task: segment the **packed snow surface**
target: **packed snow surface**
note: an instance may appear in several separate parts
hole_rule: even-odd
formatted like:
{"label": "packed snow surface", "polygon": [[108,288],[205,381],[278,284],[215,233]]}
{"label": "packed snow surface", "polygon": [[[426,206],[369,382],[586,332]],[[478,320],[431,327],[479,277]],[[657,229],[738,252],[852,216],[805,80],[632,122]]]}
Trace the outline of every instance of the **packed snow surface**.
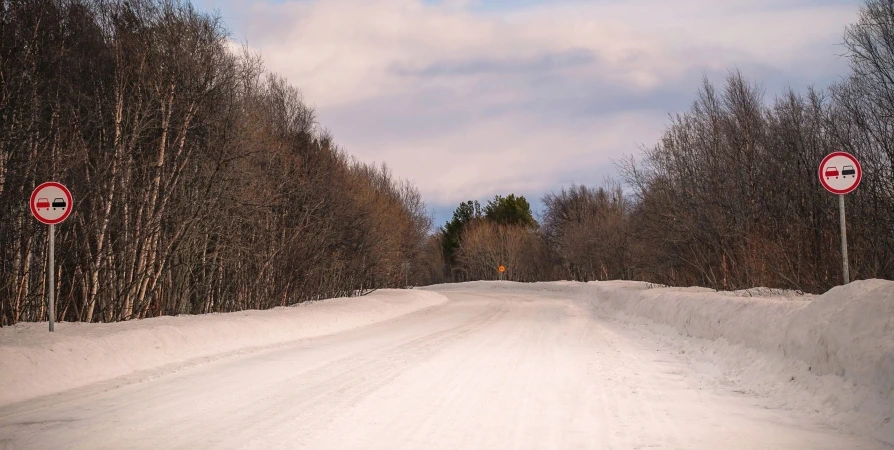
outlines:
{"label": "packed snow surface", "polygon": [[605,317],[611,317],[658,335],[658,339],[675,349],[696,368],[712,376],[716,381],[765,399],[768,407],[781,408],[809,415],[827,425],[869,435],[894,447],[894,287],[894,282],[885,280],[864,280],[837,287],[819,296],[761,288],[735,292],[719,292],[704,288],[669,288],[641,282],[619,281],[580,283],[567,282],[523,284],[513,283],[462,283],[467,286],[494,291],[541,292],[585,301]]}
{"label": "packed snow surface", "polygon": [[270,311],[156,319],[114,324],[61,324],[52,335],[43,323],[0,329],[0,448],[460,448],[875,449],[894,448],[891,420],[892,410],[894,283],[870,279],[815,296],[760,289],[725,294],[697,288],[669,288],[629,282],[519,284],[494,282],[461,283],[406,291],[382,291],[366,297],[332,300]]}

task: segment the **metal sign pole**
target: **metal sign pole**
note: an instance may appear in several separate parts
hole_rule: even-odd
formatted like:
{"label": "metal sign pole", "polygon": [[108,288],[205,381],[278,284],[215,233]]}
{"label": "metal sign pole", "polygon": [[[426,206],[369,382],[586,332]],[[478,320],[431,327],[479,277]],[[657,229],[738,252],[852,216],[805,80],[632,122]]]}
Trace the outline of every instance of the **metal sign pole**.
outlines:
{"label": "metal sign pole", "polygon": [[849,272],[847,246],[846,226],[845,211],[845,195],[839,195],[840,228],[841,232],[841,250],[842,258],[843,276],[844,284],[849,284]]}
{"label": "metal sign pole", "polygon": [[54,331],[54,318],[55,314],[54,309],[54,263],[54,224],[49,224],[49,255],[48,268],[48,295],[49,329],[50,333]]}

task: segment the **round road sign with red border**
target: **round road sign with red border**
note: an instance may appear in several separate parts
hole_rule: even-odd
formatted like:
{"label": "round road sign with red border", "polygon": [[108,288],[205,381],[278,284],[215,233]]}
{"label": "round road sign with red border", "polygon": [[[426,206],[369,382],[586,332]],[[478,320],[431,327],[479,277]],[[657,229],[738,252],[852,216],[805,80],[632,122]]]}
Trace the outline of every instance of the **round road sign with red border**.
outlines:
{"label": "round road sign with red border", "polygon": [[45,224],[52,225],[60,223],[66,219],[70,214],[72,209],[72,196],[69,190],[62,184],[55,182],[45,182],[37,187],[33,192],[30,199],[30,210],[37,220]]}
{"label": "round road sign with red border", "polygon": [[851,154],[844,152],[833,152],[825,157],[821,163],[819,169],[819,179],[824,188],[833,193],[841,195],[852,192],[859,184],[862,178],[862,169],[856,158]]}

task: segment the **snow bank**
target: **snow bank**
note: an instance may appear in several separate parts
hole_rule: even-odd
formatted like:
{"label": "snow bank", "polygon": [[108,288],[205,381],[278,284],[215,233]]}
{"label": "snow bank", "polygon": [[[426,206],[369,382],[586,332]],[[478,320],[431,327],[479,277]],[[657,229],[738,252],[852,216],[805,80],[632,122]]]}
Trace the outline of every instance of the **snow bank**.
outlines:
{"label": "snow bank", "polygon": [[768,352],[781,352],[784,356],[804,361],[816,375],[832,374],[852,381],[857,385],[875,389],[880,396],[894,400],[894,281],[866,280],[835,288],[822,295],[797,298],[776,297],[760,298],[733,297],[716,293],[700,292],[671,288],[648,289],[644,286],[618,282],[590,283],[600,303],[617,311],[642,317],[674,327],[680,334],[712,340],[722,338],[729,342]]}
{"label": "snow bank", "polygon": [[263,311],[250,311],[192,316],[164,317],[108,324],[58,323],[53,334],[48,332],[46,323],[27,323],[0,329],[0,405],[21,401],[127,375],[135,372],[253,347],[259,347],[338,332],[390,319],[445,302],[447,297],[436,293],[417,290],[380,290],[366,296],[334,299]]}
{"label": "snow bank", "polygon": [[[834,288],[824,294],[816,296],[739,297],[692,288],[651,288],[641,283],[619,282],[597,282],[586,285],[592,292],[589,297],[604,310],[645,318],[653,322],[669,326],[682,335],[715,341],[711,349],[695,349],[740,374],[739,381],[752,385],[763,395],[776,397],[779,405],[823,414],[830,424],[866,433],[889,445],[894,445],[894,308],[894,281],[865,280]],[[767,381],[774,376],[778,379],[791,377],[791,388],[784,388]],[[746,347],[746,351],[733,354],[736,348],[717,346],[717,341]]]}

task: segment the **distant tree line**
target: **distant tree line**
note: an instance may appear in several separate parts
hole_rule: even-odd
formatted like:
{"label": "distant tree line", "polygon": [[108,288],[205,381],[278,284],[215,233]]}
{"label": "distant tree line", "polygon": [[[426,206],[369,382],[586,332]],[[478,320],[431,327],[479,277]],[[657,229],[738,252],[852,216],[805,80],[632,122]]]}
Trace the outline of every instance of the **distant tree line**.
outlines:
{"label": "distant tree line", "polygon": [[760,86],[733,70],[720,90],[705,79],[690,110],[673,116],[659,144],[642,148],[642,155],[619,163],[629,190],[626,196],[617,182],[601,187],[574,186],[543,197],[544,209],[539,227],[510,228],[479,218],[465,206],[431,241],[426,252],[429,267],[445,267],[431,272],[432,282],[496,278],[496,260],[507,261],[514,280],[587,280],[628,278],[674,285],[697,285],[720,289],[771,286],[821,292],[841,283],[838,198],[821,187],[817,167],[826,154],[843,149],[859,158],[865,174],[858,189],[846,197],[851,278],[894,278],[894,4],[889,0],[868,0],[862,5],[857,23],[846,28],[844,42],[852,73],[826,90],[810,88],[802,94],[791,89],[768,102]]}
{"label": "distant tree line", "polygon": [[453,214],[453,218],[429,239],[421,274],[430,283],[439,283],[460,281],[498,279],[497,269],[501,264],[506,267],[505,279],[516,281],[535,281],[542,277],[543,266],[548,256],[547,250],[539,236],[538,225],[533,217],[530,206],[525,197],[511,194],[505,197],[497,195],[482,208],[477,201],[470,201],[460,204]]}
{"label": "distant tree line", "polygon": [[280,306],[420,282],[413,269],[425,262],[424,244],[432,222],[416,187],[394,177],[387,167],[360,163],[347,156],[316,123],[314,114],[293,86],[265,71],[257,55],[232,50],[219,18],[196,11],[189,3],[172,0],[0,0],[0,313],[0,325],[46,319],[47,227],[32,219],[28,204],[31,191],[43,181],[56,180],[68,186],[74,195],[74,214],[56,229],[56,321],[115,321],[169,314],[219,312]]}

